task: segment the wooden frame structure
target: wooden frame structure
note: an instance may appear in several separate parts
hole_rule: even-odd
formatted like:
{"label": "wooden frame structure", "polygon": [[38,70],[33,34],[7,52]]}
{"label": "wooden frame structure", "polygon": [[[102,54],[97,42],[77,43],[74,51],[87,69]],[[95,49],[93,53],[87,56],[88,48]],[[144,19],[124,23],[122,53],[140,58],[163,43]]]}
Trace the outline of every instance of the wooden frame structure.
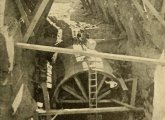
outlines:
{"label": "wooden frame structure", "polygon": [[[16,47],[22,48],[23,49],[38,50],[43,51],[60,53],[69,54],[79,54],[81,55],[99,57],[105,59],[111,59],[124,61],[128,61],[141,63],[150,64],[160,65],[164,66],[165,65],[165,61],[162,61],[158,59],[145,58],[141,57],[129,56],[123,55],[119,55],[104,53],[95,52],[97,53],[81,51],[75,51],[71,49],[62,48],[52,47],[37,45],[27,44],[28,40],[33,33],[34,30],[39,22],[44,16],[45,15],[47,15],[53,2],[53,0],[42,0],[41,4],[40,5],[32,19],[28,18],[28,13],[26,13],[20,0],[16,0],[16,2],[22,17],[27,27],[27,32],[25,33],[24,38],[23,37],[25,43],[16,43]],[[59,115],[66,114],[77,114],[94,113],[114,112],[119,112],[138,111],[143,111],[142,109],[138,109],[136,108],[133,110],[135,103],[136,90],[137,84],[137,80],[134,80],[132,90],[132,94],[131,105],[127,105],[114,100],[110,100],[112,101],[125,106],[126,107],[112,108],[101,108],[97,109],[97,108],[89,109],[85,109],[77,110],[79,109],[66,110],[68,109],[60,110],[49,110],[48,95],[45,88],[43,83],[44,97],[47,108],[47,112],[46,110],[45,113],[39,113],[39,115],[52,115],[61,114]],[[161,14],[159,14],[152,4],[156,2],[153,0],[151,4],[148,0],[143,0],[143,3],[148,7],[151,12],[164,27],[165,27],[164,15],[165,11],[165,2],[163,1],[162,9],[161,10]],[[137,9],[143,19],[147,20],[145,12],[137,0],[132,0],[133,3]],[[95,5],[99,10],[98,6],[102,9],[102,13],[103,13],[106,20],[107,21],[108,21],[107,14],[105,8],[104,9],[101,2],[101,6],[97,5]],[[117,23],[118,27],[122,30],[122,28],[117,18],[118,17],[113,9],[112,8],[113,13],[115,16],[115,20]],[[130,113],[129,120],[133,120],[133,116],[132,113]],[[91,9],[93,8],[90,5]],[[0,17],[0,18],[4,19],[1,17]],[[96,1],[95,4],[97,3]]]}

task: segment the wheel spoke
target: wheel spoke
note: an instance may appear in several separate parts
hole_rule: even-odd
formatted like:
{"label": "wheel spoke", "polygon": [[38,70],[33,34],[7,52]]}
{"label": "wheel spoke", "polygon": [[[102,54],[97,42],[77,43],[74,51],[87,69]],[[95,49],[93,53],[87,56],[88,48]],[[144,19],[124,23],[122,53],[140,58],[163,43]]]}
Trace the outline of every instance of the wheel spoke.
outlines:
{"label": "wheel spoke", "polygon": [[98,95],[98,100],[100,100],[105,97],[111,93],[111,90],[109,90],[107,91],[99,96]]}
{"label": "wheel spoke", "polygon": [[88,100],[88,98],[86,94],[85,89],[82,84],[79,78],[75,76],[74,79],[82,94],[85,99]]}
{"label": "wheel spoke", "polygon": [[103,78],[98,86],[97,91],[98,94],[103,85],[107,77],[107,76],[104,75]]}
{"label": "wheel spoke", "polygon": [[62,87],[65,91],[69,93],[75,97],[83,101],[85,101],[85,99],[78,94],[75,89],[70,87],[71,86],[65,85],[62,86]]}

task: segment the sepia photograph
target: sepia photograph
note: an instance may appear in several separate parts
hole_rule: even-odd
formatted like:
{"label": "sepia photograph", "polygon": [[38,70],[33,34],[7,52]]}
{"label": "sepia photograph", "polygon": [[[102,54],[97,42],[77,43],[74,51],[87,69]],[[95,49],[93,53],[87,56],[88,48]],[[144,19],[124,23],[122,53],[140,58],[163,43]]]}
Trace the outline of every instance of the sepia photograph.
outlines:
{"label": "sepia photograph", "polygon": [[0,120],[165,120],[165,27],[165,0],[0,0]]}

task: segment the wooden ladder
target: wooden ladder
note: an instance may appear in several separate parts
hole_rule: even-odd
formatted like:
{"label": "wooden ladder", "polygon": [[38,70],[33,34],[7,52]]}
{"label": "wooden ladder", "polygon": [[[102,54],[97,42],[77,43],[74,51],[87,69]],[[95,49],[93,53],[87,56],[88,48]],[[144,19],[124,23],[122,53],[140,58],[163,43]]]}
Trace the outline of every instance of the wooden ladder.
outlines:
{"label": "wooden ladder", "polygon": [[88,74],[89,86],[89,107],[92,108],[97,108],[97,71],[95,70],[89,70]]}

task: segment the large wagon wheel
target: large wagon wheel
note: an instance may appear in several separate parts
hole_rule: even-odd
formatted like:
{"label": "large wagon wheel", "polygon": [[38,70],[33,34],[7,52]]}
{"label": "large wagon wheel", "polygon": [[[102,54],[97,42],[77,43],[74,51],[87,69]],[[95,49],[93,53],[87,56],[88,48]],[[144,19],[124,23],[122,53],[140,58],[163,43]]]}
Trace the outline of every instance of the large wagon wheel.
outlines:
{"label": "large wagon wheel", "polygon": [[[88,71],[84,71],[86,72],[83,72],[76,74],[71,77],[67,79],[63,79],[59,84],[55,90],[55,95],[54,93],[55,98],[53,102],[63,104],[70,104],[74,103],[81,104],[86,104],[86,107],[88,107],[89,97],[88,82],[89,84],[88,75]],[[107,85],[105,81],[112,81],[119,82],[111,76],[101,72],[98,72],[97,75],[97,81],[98,83],[97,88],[98,104],[100,108],[101,104],[107,103],[111,103],[111,102],[110,98],[115,97],[117,97],[111,94],[113,90],[112,89],[110,89],[109,85]],[[117,99],[121,99],[121,95],[120,97],[118,93]],[[115,88],[116,93],[117,92],[119,88]]]}

